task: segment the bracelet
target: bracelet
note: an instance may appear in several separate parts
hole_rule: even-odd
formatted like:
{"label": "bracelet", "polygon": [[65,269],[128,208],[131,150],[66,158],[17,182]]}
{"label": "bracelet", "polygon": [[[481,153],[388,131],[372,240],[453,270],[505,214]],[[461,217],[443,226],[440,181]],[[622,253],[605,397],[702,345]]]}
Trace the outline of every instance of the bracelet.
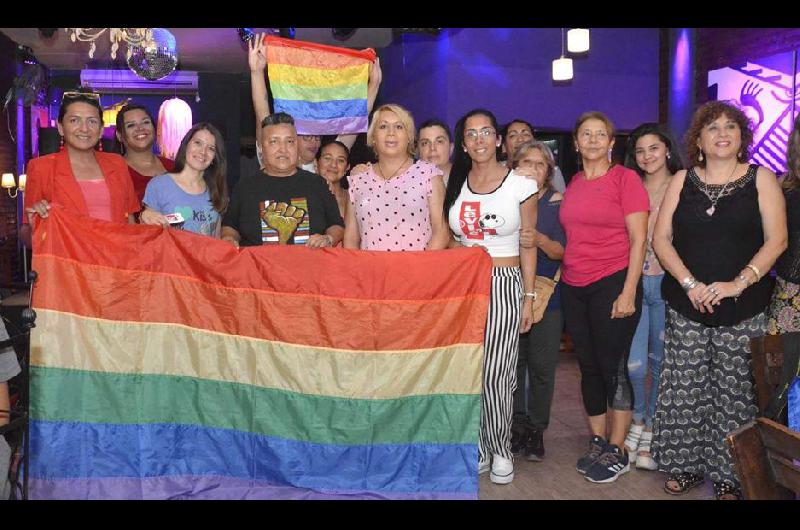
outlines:
{"label": "bracelet", "polygon": [[697,281],[694,277],[690,276],[688,276],[682,280],[681,285],[686,292],[687,292],[697,286]]}
{"label": "bracelet", "polygon": [[745,267],[750,269],[755,273],[756,277],[756,281],[760,281],[761,277],[760,271],[759,270],[756,266],[751,263],[750,263],[745,266]]}
{"label": "bracelet", "polygon": [[333,247],[334,245],[332,236],[331,236],[328,234],[323,234],[323,237],[327,238],[328,242],[328,246]]}
{"label": "bracelet", "polygon": [[737,276],[736,280],[741,280],[742,283],[744,283],[746,289],[748,287],[752,284],[744,275],[745,274],[739,274],[741,275]]}
{"label": "bracelet", "polygon": [[535,301],[537,298],[537,293],[535,292],[525,292],[524,295],[526,297],[530,297]]}

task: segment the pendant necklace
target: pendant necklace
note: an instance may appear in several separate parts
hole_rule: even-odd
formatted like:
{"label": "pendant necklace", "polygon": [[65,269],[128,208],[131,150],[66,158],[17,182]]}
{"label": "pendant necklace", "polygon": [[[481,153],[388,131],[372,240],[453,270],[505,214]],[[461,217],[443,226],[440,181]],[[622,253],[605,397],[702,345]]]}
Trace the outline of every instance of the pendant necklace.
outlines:
{"label": "pendant necklace", "polygon": [[376,164],[380,170],[381,176],[384,180],[384,181],[388,181],[395,177],[403,166],[404,166],[408,159],[407,157],[394,172],[389,178],[385,178],[385,173],[381,166],[379,161],[377,164]]}
{"label": "pendant necklace", "polygon": [[708,190],[708,187],[706,178],[707,174],[707,169],[704,170],[704,176],[703,181],[704,187],[703,191],[708,198],[711,202],[711,206],[705,210],[706,214],[710,217],[715,213],[716,205],[721,196],[722,196],[738,166],[738,162],[734,166],[732,171],[719,193],[717,193],[715,197],[712,197]]}

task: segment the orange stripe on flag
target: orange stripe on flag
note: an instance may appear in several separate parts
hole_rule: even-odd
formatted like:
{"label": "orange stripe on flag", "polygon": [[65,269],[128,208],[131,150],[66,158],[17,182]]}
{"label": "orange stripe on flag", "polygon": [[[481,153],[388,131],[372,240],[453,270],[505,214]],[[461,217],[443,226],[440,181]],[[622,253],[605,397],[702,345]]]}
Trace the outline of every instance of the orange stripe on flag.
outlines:
{"label": "orange stripe on flag", "polygon": [[371,47],[363,50],[357,50],[346,48],[332,46],[310,42],[300,41],[267,35],[263,40],[267,45],[269,54],[269,48],[274,46],[294,49],[307,50],[317,52],[345,55],[374,62],[376,58],[376,53]]}
{"label": "orange stripe on flag", "polygon": [[247,288],[226,287],[204,283],[192,278],[160,273],[116,269],[79,263],[72,260],[38,255],[35,264],[39,277],[48,280],[38,283],[33,297],[35,307],[118,321],[157,322],[181,324],[194,328],[223,333],[312,346],[364,351],[387,350],[412,350],[482,342],[488,303],[487,297],[478,295],[430,300],[369,300],[305,294],[272,292]]}
{"label": "orange stripe on flag", "polygon": [[307,50],[282,46],[269,46],[267,53],[267,60],[270,67],[278,64],[288,65],[294,67],[298,67],[315,68],[325,70],[337,70],[366,64],[367,60],[362,57],[355,57],[338,53],[322,52],[317,52],[311,53]]}

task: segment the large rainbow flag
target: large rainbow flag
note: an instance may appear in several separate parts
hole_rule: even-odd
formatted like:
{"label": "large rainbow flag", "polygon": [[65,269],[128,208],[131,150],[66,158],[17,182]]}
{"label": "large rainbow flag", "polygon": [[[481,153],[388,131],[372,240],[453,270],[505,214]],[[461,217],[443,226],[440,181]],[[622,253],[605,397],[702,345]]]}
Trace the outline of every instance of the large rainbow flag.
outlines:
{"label": "large rainbow flag", "polygon": [[491,259],[479,249],[400,253],[270,246],[239,249],[204,236],[153,226],[121,226],[72,215],[57,207],[35,227],[33,268],[40,274],[33,300],[38,316],[31,338],[31,497],[39,499],[292,498],[478,498],[478,439],[483,339],[490,283]]}
{"label": "large rainbow flag", "polygon": [[268,74],[275,112],[285,112],[293,116],[298,133],[312,135],[354,134],[367,131],[368,125],[367,90],[370,64],[377,58],[373,49],[367,49],[360,51],[270,36],[266,36],[267,49]]}

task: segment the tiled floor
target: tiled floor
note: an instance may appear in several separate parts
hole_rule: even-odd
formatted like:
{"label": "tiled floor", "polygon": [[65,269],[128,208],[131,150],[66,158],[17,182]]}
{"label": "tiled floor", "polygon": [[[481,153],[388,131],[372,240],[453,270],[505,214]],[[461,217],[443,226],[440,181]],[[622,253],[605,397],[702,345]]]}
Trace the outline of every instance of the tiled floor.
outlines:
{"label": "tiled floor", "polygon": [[685,499],[714,499],[710,481],[682,496],[670,496],[663,491],[664,475],[656,471],[639,470],[634,468],[612,484],[592,484],[575,470],[575,461],[588,447],[589,432],[580,396],[580,375],[575,355],[562,353],[556,376],[556,385],[550,425],[544,436],[546,452],[545,461],[538,463],[529,462],[521,458],[515,460],[515,479],[510,485],[496,485],[490,482],[488,473],[481,475],[479,499],[519,499],[542,500],[577,499],[633,499],[662,500]]}

